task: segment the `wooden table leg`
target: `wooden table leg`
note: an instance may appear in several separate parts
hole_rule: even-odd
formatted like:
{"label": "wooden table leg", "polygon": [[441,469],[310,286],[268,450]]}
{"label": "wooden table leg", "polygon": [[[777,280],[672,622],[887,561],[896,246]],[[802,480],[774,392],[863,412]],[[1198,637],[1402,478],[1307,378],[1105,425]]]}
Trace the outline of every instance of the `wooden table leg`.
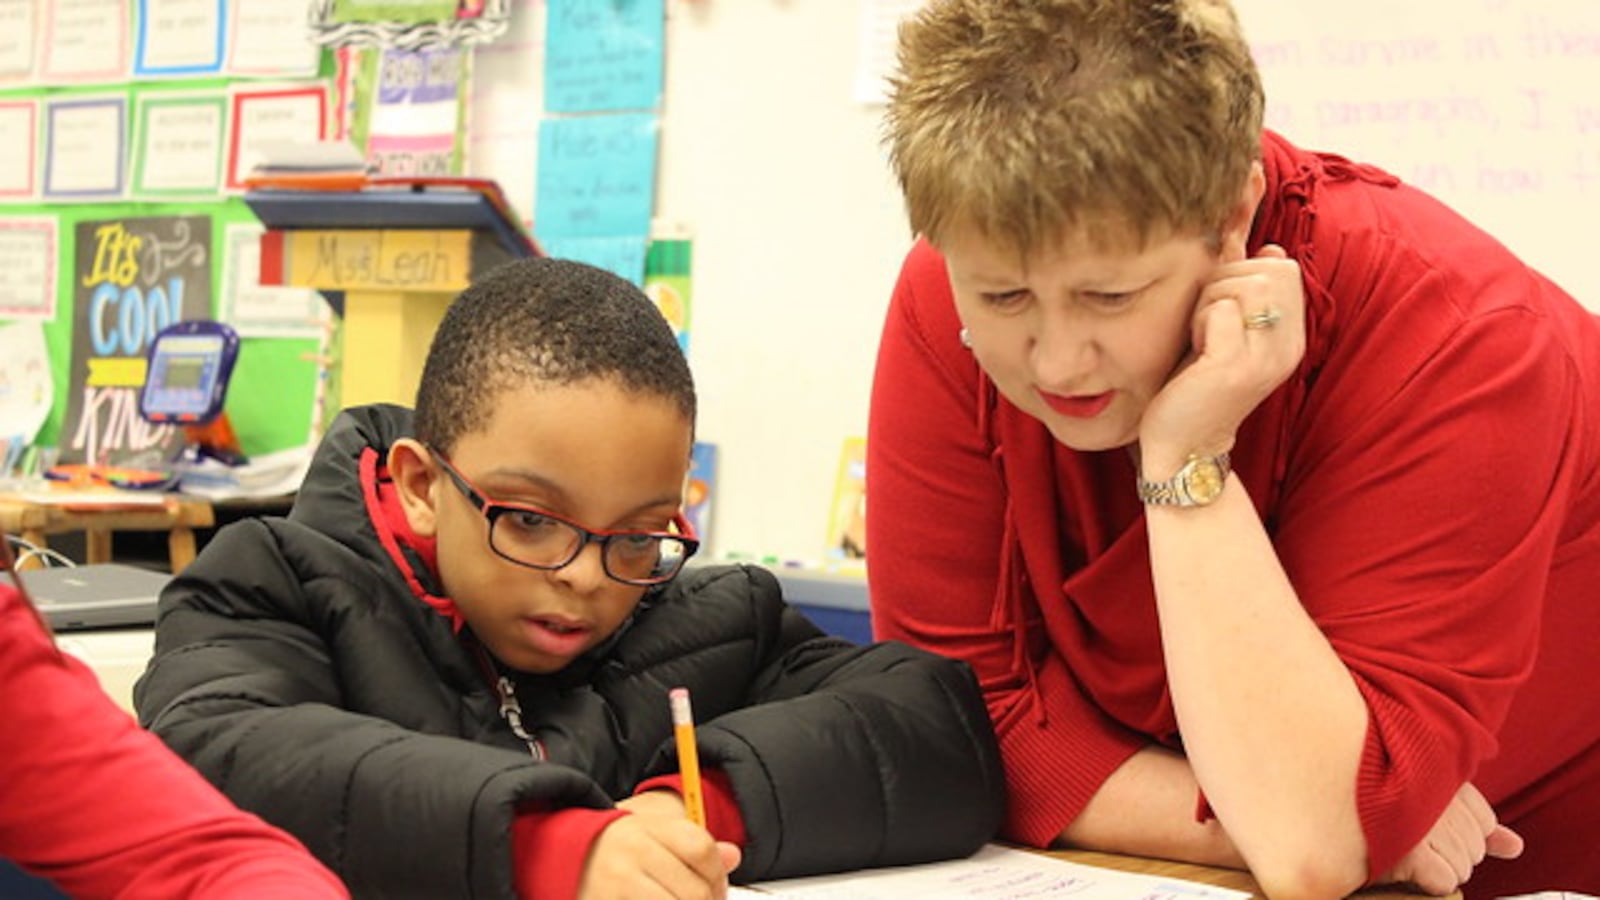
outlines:
{"label": "wooden table leg", "polygon": [[192,528],[185,525],[176,525],[169,530],[169,553],[172,574],[179,574],[195,557],[197,552],[195,536]]}
{"label": "wooden table leg", "polygon": [[85,529],[86,559],[89,564],[109,563],[112,559],[112,533],[110,529],[94,528]]}
{"label": "wooden table leg", "polygon": [[[36,528],[25,528],[21,533],[21,539],[41,551],[48,550],[47,540],[45,532]],[[17,567],[22,570],[42,568],[46,567],[48,561],[37,554],[31,554],[24,560],[20,561]],[[16,554],[20,559],[21,553]]]}

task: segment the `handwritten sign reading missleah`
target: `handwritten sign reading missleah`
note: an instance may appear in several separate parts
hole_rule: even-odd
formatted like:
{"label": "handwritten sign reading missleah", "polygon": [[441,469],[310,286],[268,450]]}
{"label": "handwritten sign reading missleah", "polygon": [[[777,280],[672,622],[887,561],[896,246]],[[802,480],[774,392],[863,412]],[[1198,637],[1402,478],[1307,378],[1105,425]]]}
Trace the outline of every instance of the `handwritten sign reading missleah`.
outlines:
{"label": "handwritten sign reading missleah", "polygon": [[320,230],[270,231],[262,237],[262,283],[316,288],[324,290],[393,290],[455,292],[466,288],[470,276],[470,230],[365,229],[361,230]]}

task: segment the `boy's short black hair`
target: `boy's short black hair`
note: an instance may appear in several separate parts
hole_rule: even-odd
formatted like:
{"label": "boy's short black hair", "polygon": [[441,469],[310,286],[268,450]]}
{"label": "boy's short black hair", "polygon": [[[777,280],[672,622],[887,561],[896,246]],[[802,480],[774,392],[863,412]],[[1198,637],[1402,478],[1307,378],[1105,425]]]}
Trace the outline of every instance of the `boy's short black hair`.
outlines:
{"label": "boy's short black hair", "polygon": [[653,394],[676,403],[692,427],[696,412],[696,395],[690,370],[670,326],[649,299],[633,284],[607,271],[569,260],[530,257],[499,266],[463,292],[450,305],[432,341],[416,397],[414,424],[417,439],[448,453],[461,436],[486,425],[491,403],[501,391],[532,382],[568,385],[591,380],[609,380],[629,390]]}

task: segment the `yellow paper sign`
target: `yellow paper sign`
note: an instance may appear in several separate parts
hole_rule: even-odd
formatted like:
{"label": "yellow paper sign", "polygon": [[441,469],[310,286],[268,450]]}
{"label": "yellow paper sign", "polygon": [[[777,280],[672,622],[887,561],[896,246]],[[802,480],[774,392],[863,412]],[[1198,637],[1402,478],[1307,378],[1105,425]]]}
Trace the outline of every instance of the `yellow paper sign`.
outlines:
{"label": "yellow paper sign", "polygon": [[469,285],[471,253],[471,232],[467,230],[374,229],[370,230],[292,230],[284,232],[283,253],[283,284],[329,290],[368,290],[458,292]]}

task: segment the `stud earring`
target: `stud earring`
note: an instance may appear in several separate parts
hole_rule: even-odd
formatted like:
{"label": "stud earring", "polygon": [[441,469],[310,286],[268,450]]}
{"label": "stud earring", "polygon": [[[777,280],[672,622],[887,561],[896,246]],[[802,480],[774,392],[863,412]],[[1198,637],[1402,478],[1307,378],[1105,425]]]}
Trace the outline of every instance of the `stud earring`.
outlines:
{"label": "stud earring", "polygon": [[972,340],[970,330],[963,326],[958,333],[959,340],[963,347],[970,349],[972,346]]}

